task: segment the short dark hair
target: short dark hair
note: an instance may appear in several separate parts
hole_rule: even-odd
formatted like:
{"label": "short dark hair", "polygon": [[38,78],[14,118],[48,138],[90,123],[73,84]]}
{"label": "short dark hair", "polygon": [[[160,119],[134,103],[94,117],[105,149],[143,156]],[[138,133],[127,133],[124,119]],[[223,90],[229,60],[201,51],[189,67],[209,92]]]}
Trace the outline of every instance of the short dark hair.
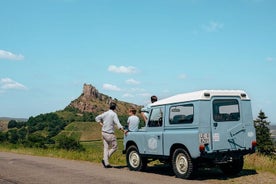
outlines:
{"label": "short dark hair", "polygon": [[110,104],[110,108],[111,110],[115,110],[116,108],[116,103],[115,102],[111,102]]}
{"label": "short dark hair", "polygon": [[135,115],[137,110],[135,108],[131,108],[130,107],[129,112],[131,112]]}
{"label": "short dark hair", "polygon": [[153,95],[152,97],[151,95],[151,101],[152,103],[157,101],[157,99],[158,101],[157,96]]}

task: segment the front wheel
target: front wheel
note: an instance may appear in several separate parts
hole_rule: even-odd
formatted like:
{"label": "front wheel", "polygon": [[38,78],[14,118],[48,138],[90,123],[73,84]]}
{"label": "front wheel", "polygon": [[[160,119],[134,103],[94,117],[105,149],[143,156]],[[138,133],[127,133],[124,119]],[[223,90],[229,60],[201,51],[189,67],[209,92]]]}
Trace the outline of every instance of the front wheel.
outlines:
{"label": "front wheel", "polygon": [[133,145],[129,147],[126,152],[126,157],[127,165],[130,170],[139,171],[144,170],[146,168],[147,164],[146,159],[142,158],[140,155],[136,146]]}
{"label": "front wheel", "polygon": [[185,179],[190,179],[195,170],[194,165],[190,156],[185,149],[179,148],[175,150],[172,157],[172,162],[173,170],[176,176],[177,177]]}

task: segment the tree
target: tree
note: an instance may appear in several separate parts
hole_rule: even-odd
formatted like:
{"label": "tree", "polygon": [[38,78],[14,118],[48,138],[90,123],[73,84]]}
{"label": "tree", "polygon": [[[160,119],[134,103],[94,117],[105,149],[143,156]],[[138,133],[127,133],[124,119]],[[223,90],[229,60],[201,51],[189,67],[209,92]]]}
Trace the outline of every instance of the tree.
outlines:
{"label": "tree", "polygon": [[17,127],[17,121],[13,120],[10,120],[8,124],[8,127],[9,129]]}
{"label": "tree", "polygon": [[270,122],[265,120],[268,118],[262,110],[260,110],[258,117],[255,121],[254,119],[254,123],[256,130],[257,146],[257,150],[262,154],[269,155],[273,153],[275,148],[274,147],[273,141],[271,135],[269,127]]}

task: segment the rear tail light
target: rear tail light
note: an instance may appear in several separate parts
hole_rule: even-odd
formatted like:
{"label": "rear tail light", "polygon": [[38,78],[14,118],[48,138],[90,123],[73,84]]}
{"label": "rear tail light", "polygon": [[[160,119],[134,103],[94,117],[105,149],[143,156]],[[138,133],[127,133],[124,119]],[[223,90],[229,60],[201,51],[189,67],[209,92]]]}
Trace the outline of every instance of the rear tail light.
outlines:
{"label": "rear tail light", "polygon": [[199,147],[199,151],[202,152],[206,151],[205,150],[205,146],[201,144]]}
{"label": "rear tail light", "polygon": [[255,149],[256,145],[257,147],[257,142],[256,141],[252,141],[252,149]]}

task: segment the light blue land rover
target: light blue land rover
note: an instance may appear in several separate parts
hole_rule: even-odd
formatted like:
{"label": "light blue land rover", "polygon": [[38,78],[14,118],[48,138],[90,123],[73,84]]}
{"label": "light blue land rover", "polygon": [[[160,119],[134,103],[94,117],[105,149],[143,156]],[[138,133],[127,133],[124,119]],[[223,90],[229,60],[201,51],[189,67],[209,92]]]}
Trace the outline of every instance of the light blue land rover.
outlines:
{"label": "light blue land rover", "polygon": [[209,166],[207,167],[218,165],[226,175],[233,175],[238,173],[242,170],[244,161],[242,156],[255,152],[256,142],[256,136],[254,127],[250,100],[247,94],[241,90],[203,90],[190,93],[181,94],[160,100],[152,104],[150,111],[150,115],[145,127],[136,132],[129,132],[124,138],[124,148],[123,153],[125,153],[127,164],[129,169],[139,171],[145,169],[148,162],[158,159],[163,162],[170,163],[176,176],[180,178],[189,179],[195,174],[198,167]]}

